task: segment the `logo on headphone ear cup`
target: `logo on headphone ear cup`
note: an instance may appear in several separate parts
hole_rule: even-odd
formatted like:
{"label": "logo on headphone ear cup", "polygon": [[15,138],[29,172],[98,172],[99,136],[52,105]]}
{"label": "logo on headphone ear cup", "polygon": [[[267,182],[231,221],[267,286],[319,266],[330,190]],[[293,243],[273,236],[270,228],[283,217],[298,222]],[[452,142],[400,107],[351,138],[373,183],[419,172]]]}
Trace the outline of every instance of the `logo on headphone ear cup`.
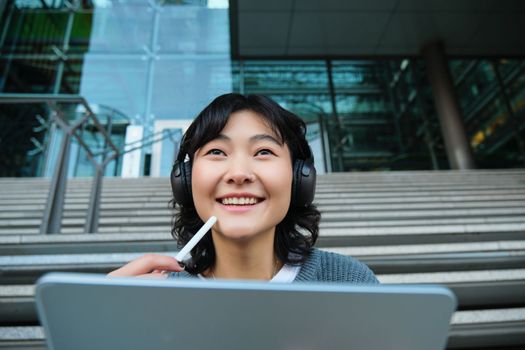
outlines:
{"label": "logo on headphone ear cup", "polygon": [[187,206],[193,205],[193,202],[191,186],[191,162],[184,162],[176,161],[173,166],[171,174],[170,179],[174,201],[180,205]]}
{"label": "logo on headphone ear cup", "polygon": [[[311,159],[304,160],[298,159],[294,161],[293,171],[291,206],[298,207],[304,207],[310,205],[313,201],[315,193],[316,179],[316,171]],[[191,162],[184,162],[176,161],[172,169],[170,178],[174,201],[180,205],[187,206],[193,205],[193,201],[191,185]]]}

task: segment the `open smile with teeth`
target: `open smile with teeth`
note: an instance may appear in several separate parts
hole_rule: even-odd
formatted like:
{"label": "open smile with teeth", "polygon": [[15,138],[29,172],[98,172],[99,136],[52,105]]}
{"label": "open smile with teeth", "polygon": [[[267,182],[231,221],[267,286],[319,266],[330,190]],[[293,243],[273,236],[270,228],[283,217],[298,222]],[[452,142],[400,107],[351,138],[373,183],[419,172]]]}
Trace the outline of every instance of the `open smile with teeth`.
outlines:
{"label": "open smile with teeth", "polygon": [[232,198],[223,198],[219,201],[224,205],[252,205],[256,204],[260,201],[258,198],[252,197],[234,197]]}

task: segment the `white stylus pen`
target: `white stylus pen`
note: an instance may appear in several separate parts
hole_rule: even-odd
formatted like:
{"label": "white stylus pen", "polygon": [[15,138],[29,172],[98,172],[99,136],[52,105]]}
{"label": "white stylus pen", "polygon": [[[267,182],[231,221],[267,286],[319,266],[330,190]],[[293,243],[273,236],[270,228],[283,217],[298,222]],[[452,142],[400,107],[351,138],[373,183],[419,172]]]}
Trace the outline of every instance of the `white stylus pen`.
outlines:
{"label": "white stylus pen", "polygon": [[217,221],[217,219],[215,216],[211,216],[203,226],[199,230],[190,240],[178,253],[174,258],[181,263],[184,259],[197,244]]}

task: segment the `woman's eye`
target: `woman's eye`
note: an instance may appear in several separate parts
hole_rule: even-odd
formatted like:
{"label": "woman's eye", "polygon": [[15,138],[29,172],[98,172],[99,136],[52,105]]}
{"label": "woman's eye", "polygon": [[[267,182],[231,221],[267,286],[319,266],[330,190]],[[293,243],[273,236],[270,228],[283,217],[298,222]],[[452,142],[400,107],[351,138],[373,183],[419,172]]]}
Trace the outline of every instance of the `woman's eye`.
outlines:
{"label": "woman's eye", "polygon": [[256,155],[260,155],[264,156],[269,155],[275,155],[275,153],[268,149],[262,149],[258,151],[257,151]]}
{"label": "woman's eye", "polygon": [[218,149],[213,149],[209,150],[206,154],[213,155],[224,155],[224,152]]}

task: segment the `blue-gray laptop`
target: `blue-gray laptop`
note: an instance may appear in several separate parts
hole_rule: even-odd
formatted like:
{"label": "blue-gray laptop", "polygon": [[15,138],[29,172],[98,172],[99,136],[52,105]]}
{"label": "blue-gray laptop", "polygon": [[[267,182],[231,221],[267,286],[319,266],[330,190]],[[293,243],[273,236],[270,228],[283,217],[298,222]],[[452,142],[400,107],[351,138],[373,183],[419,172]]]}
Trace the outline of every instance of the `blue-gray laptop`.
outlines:
{"label": "blue-gray laptop", "polygon": [[431,350],[445,349],[451,316],[456,308],[455,296],[447,289],[435,286],[362,286],[339,284],[283,284],[258,282],[183,280],[156,280],[136,278],[109,278],[103,275],[50,273],[37,282],[36,302],[40,320],[43,326],[49,350],[116,350],[120,349],[197,350],[227,350],[238,349],[261,350],[322,350],[374,349]]}

